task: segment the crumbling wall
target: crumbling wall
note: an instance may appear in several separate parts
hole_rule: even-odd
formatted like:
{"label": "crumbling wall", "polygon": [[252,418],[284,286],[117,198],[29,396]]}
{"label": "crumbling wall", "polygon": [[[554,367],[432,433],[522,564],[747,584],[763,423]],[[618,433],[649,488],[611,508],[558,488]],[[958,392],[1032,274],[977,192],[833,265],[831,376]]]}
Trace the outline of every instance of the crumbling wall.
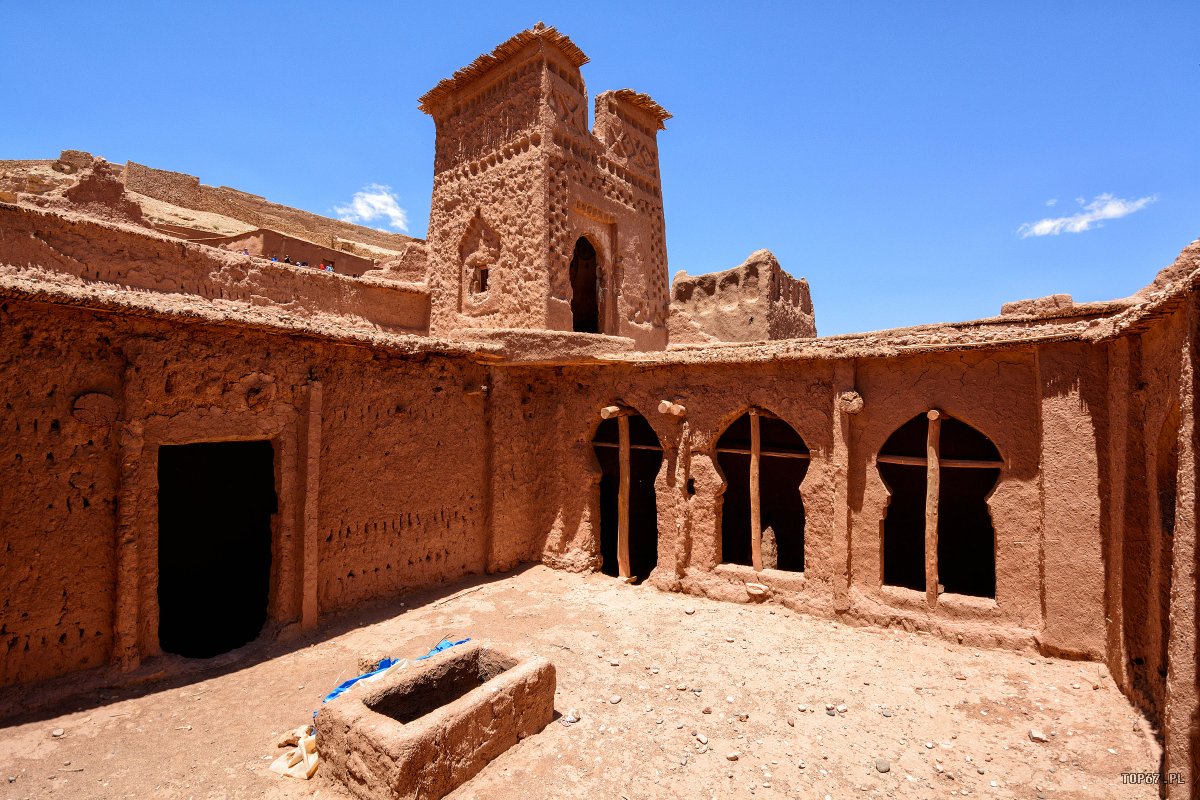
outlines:
{"label": "crumbling wall", "polygon": [[267,228],[336,249],[340,239],[370,245],[397,252],[414,239],[402,234],[383,231],[337,220],[270,202],[262,197],[227,187],[214,187],[202,184],[197,177],[129,162],[125,167],[124,178],[126,189],[185,208],[216,213],[244,221],[256,227]]}
{"label": "crumbling wall", "polygon": [[753,252],[740,266],[725,271],[692,277],[682,272],[675,277],[670,313],[670,339],[673,344],[730,341],[750,342],[792,338],[811,338],[817,336],[814,310],[807,280],[796,279],[784,272],[774,255],[767,250]]}
{"label": "crumbling wall", "polygon": [[48,306],[0,302],[0,386],[5,387],[0,460],[0,586],[5,587],[0,612],[0,685],[27,682],[108,663],[112,646],[115,571],[114,534],[118,485],[117,436],[113,423],[119,414],[124,358],[103,329],[70,324]]}
{"label": "crumbling wall", "polygon": [[363,280],[229,253],[197,243],[183,242],[147,232],[137,232],[81,218],[70,218],[29,208],[0,205],[0,263],[39,267],[71,275],[89,282],[101,282],[157,292],[192,294],[211,299],[224,299],[256,304],[276,304],[300,312],[319,311],[361,318],[386,330],[404,332],[426,332],[428,325],[428,295],[417,286]]}
{"label": "crumbling wall", "polygon": [[160,446],[201,441],[270,440],[274,448],[278,509],[272,524],[272,566],[267,637],[294,623],[314,625],[319,613],[453,579],[485,568],[484,457],[477,443],[485,438],[480,389],[485,373],[462,357],[387,352],[169,317],[102,313],[95,310],[10,299],[0,304],[0,375],[6,382],[5,453],[0,457],[2,544],[8,556],[0,562],[6,592],[0,618],[5,654],[0,684],[31,681],[108,663],[128,667],[157,652],[157,454]]}

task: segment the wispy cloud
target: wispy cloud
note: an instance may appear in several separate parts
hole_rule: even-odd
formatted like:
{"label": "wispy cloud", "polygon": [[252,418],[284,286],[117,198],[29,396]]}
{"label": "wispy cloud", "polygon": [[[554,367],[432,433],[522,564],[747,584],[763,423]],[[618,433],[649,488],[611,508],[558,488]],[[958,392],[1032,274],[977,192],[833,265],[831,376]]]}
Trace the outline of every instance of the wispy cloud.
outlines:
{"label": "wispy cloud", "polygon": [[[1144,208],[1157,199],[1156,195],[1130,200],[1118,198],[1110,193],[1095,196],[1089,203],[1083,198],[1076,198],[1076,202],[1081,206],[1081,210],[1074,215],[1042,219],[1036,222],[1022,224],[1018,230],[1018,235],[1022,238],[1037,236],[1058,235],[1062,233],[1080,233],[1090,230],[1093,226],[1099,227],[1103,220],[1117,219],[1127,216]],[[1047,205],[1054,205],[1048,201]]]}
{"label": "wispy cloud", "polygon": [[1058,204],[1058,198],[1052,198],[1045,201],[1045,205],[1048,207],[1052,207]]}
{"label": "wispy cloud", "polygon": [[401,231],[407,232],[407,212],[398,204],[398,198],[388,185],[372,184],[355,193],[348,204],[335,206],[334,211],[340,220],[353,223],[367,225],[378,222],[385,222],[388,227]]}

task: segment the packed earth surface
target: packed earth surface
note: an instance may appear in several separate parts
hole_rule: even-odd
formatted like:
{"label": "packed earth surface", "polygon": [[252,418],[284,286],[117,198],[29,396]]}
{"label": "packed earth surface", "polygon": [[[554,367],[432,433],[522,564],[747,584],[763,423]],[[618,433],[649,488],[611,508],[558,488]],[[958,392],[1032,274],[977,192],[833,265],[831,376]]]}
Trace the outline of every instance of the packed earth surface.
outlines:
{"label": "packed earth surface", "polygon": [[1155,772],[1161,755],[1154,737],[1101,665],[1004,650],[983,651],[904,630],[857,627],[796,613],[776,604],[733,604],[659,591],[596,574],[580,575],[534,566],[507,575],[476,579],[333,617],[312,635],[286,643],[260,642],[206,662],[162,657],[142,666],[142,685],[115,689],[79,682],[68,696],[53,698],[45,687],[30,695],[35,709],[11,720],[0,739],[0,798],[349,798],[320,768],[308,783],[270,772],[281,736],[308,720],[327,692],[360,671],[359,662],[387,655],[409,659],[425,653],[443,637],[483,639],[516,654],[546,656],[557,667],[556,720],[499,757],[449,797],[598,798],[686,797],[992,797],[1101,798],[1156,797],[1155,787],[1123,783],[1122,773]]}

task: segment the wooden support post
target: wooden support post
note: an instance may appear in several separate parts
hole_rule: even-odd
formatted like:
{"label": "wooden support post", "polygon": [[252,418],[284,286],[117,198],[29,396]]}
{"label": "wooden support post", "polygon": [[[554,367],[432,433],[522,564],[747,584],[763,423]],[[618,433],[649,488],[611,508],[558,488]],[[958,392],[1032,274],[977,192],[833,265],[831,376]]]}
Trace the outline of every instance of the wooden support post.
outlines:
{"label": "wooden support post", "polygon": [[762,553],[762,541],[760,491],[760,467],[761,445],[759,414],[751,409],[750,414],[751,442],[749,475],[750,509],[750,520],[752,540],[752,564],[755,572],[763,570]]}
{"label": "wooden support post", "polygon": [[927,486],[925,520],[925,568],[927,603],[931,608],[936,606],[938,595],[938,566],[937,561],[938,539],[938,502],[940,487],[940,413],[937,409],[928,411],[927,458]]}
{"label": "wooden support post", "polygon": [[618,416],[619,431],[619,465],[618,534],[617,552],[618,557],[619,575],[622,579],[629,579],[631,575],[629,551],[629,506],[630,484],[630,454],[629,421],[628,415]]}

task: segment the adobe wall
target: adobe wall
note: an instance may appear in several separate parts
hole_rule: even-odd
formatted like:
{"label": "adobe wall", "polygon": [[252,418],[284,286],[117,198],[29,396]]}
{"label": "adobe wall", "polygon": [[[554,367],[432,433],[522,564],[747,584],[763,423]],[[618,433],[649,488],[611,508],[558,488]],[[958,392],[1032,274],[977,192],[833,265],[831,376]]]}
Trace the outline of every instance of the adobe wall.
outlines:
{"label": "adobe wall", "polygon": [[479,389],[485,374],[468,360],[432,354],[404,355],[213,325],[101,312],[11,299],[0,305],[0,368],[10,409],[3,420],[5,453],[0,458],[0,508],[6,551],[0,570],[6,593],[0,617],[4,653],[0,684],[32,681],[108,663],[128,667],[157,652],[157,447],[200,441],[267,439],[274,443],[278,508],[273,524],[270,631],[295,623],[315,624],[318,614],[483,570],[486,516],[479,487],[484,485],[484,460],[476,443],[485,439]]}
{"label": "adobe wall", "polygon": [[274,258],[281,262],[287,257],[293,265],[305,261],[312,269],[324,263],[332,263],[335,273],[358,277],[375,268],[374,260],[319,245],[270,230],[261,228],[250,232],[231,236],[192,239],[198,243],[220,248],[235,253],[241,253],[244,249],[250,255],[270,260]]}
{"label": "adobe wall", "polygon": [[[619,400],[639,411],[654,428],[665,448],[664,466],[658,477],[659,568],[652,578],[655,585],[732,600],[748,601],[745,582],[764,583],[789,605],[819,614],[840,614],[876,624],[928,630],[980,646],[1032,646],[1078,656],[1103,657],[1106,647],[1103,536],[1095,438],[1105,434],[1102,402],[1088,406],[1065,382],[1057,395],[1044,390],[1049,374],[1083,381],[1085,398],[1103,391],[1103,354],[1082,343],[1044,355],[1032,345],[998,351],[967,351],[881,358],[717,365],[696,363],[638,369],[618,366],[554,368],[553,380],[542,369],[494,368],[493,417],[495,421],[494,474],[507,476],[493,503],[497,530],[521,531],[523,536],[493,544],[492,565],[498,569],[533,558],[568,569],[598,568],[599,471],[590,445],[601,407]],[[975,427],[994,441],[1006,463],[988,504],[997,536],[997,600],[945,594],[931,611],[923,593],[882,585],[881,523],[890,497],[873,459],[889,435],[909,419],[934,407]],[[720,563],[720,516],[724,480],[712,451],[724,428],[751,406],[763,407],[789,422],[813,453],[801,490],[806,510],[806,572],[802,575]],[[860,413],[844,413],[839,394],[856,389],[865,403]],[[685,419],[656,411],[661,399],[670,399],[687,407]],[[1042,444],[1043,426],[1054,435]]]}
{"label": "adobe wall", "polygon": [[729,341],[745,342],[815,337],[817,332],[810,290],[806,280],[794,278],[783,270],[774,256],[767,249],[753,252],[740,266],[719,272],[694,277],[681,272],[675,276],[669,319],[670,340],[672,344]]}
{"label": "adobe wall", "polygon": [[193,294],[210,299],[238,300],[260,305],[275,304],[301,312],[324,312],[362,318],[388,331],[422,333],[428,329],[428,295],[418,287],[379,281],[369,281],[232,254],[201,244],[181,241],[154,234],[22,207],[0,204],[0,262],[19,266],[29,264],[75,276],[87,282],[105,282],[153,292]]}
{"label": "adobe wall", "polygon": [[258,227],[267,228],[336,249],[342,239],[398,251],[415,239],[398,233],[392,233],[353,224],[273,203],[261,197],[226,187],[214,187],[202,184],[196,176],[148,167],[131,161],[125,165],[123,177],[126,189],[185,208],[222,214]]}

